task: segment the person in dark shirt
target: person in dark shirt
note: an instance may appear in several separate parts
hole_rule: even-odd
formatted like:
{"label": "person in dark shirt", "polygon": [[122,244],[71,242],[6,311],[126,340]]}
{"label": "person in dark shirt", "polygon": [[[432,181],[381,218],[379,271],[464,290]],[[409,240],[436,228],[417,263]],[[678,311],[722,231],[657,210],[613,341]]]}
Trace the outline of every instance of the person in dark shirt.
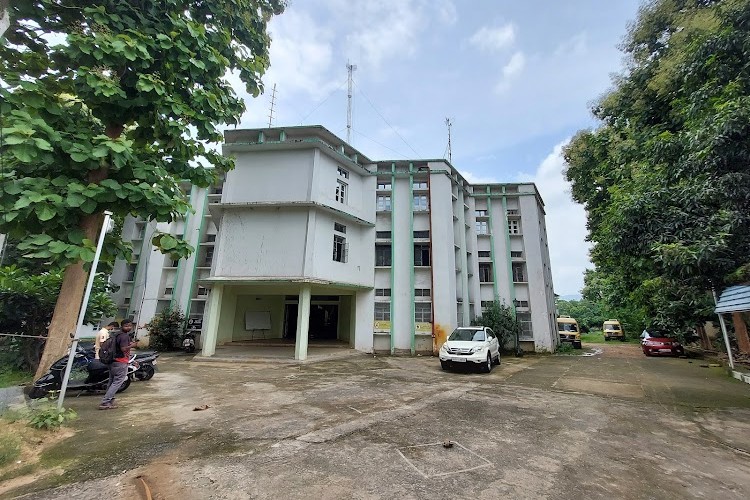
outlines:
{"label": "person in dark shirt", "polygon": [[116,343],[115,358],[113,363],[109,365],[109,382],[107,390],[99,406],[99,410],[116,409],[117,405],[114,400],[116,394],[128,376],[127,371],[131,348],[136,344],[131,342],[129,334],[133,328],[133,324],[132,320],[126,319],[122,321],[120,331],[113,331],[111,335],[115,335]]}

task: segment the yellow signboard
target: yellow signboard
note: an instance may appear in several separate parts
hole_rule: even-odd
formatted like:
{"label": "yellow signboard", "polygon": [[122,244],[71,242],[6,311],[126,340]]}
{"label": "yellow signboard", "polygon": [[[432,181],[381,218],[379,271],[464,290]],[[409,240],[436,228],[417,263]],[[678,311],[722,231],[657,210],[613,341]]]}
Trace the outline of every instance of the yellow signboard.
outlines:
{"label": "yellow signboard", "polygon": [[416,332],[423,333],[432,333],[432,323],[421,322],[417,322],[416,324],[415,322],[415,328]]}
{"label": "yellow signboard", "polygon": [[377,331],[390,331],[391,327],[391,322],[389,321],[374,321],[374,330]]}

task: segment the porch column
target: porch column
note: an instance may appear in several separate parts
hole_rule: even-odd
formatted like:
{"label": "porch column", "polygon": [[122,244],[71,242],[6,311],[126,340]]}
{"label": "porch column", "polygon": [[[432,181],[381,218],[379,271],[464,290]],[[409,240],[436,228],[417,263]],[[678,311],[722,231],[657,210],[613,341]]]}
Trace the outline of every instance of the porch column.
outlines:
{"label": "porch column", "polygon": [[222,284],[217,284],[211,289],[209,297],[207,310],[208,318],[208,322],[205,328],[205,333],[202,340],[202,347],[201,356],[209,357],[214,355],[217,341],[218,331],[224,287]]}
{"label": "porch column", "polygon": [[303,284],[299,294],[299,300],[297,320],[297,327],[295,349],[295,360],[307,360],[310,309],[311,289],[309,284]]}

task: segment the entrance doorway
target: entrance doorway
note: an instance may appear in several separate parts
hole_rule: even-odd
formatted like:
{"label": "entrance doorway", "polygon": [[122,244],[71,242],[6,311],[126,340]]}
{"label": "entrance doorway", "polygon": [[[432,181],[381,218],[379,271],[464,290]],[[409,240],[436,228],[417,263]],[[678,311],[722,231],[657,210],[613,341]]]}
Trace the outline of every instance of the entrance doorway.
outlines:
{"label": "entrance doorway", "polygon": [[[309,329],[309,340],[337,340],[338,336],[338,316],[339,308],[338,304],[318,304],[312,303],[310,308]],[[299,308],[298,304],[294,303],[287,303],[285,306],[285,315],[284,338],[290,340],[296,340],[297,328],[297,320]]]}

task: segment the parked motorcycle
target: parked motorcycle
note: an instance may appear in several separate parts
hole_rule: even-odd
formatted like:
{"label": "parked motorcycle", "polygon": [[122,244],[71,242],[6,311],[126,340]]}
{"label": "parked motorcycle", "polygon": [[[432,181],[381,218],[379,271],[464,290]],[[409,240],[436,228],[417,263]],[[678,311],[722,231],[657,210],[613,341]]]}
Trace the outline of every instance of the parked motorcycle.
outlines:
{"label": "parked motorcycle", "polygon": [[[93,349],[85,349],[79,346],[75,353],[68,384],[68,390],[76,390],[92,392],[99,390],[106,390],[109,380],[109,366],[102,363],[95,358]],[[49,371],[35,382],[29,394],[29,398],[36,399],[44,397],[50,392],[61,390],[62,382],[68,359],[68,356],[64,356],[52,364]],[[153,365],[159,354],[154,352],[146,352],[144,353],[131,353],[128,365],[128,376],[117,393],[125,391],[133,380],[149,380],[153,375],[155,370]]]}
{"label": "parked motorcycle", "polygon": [[189,331],[184,334],[183,338],[182,345],[183,350],[187,353],[193,353],[195,350],[195,334]]}

